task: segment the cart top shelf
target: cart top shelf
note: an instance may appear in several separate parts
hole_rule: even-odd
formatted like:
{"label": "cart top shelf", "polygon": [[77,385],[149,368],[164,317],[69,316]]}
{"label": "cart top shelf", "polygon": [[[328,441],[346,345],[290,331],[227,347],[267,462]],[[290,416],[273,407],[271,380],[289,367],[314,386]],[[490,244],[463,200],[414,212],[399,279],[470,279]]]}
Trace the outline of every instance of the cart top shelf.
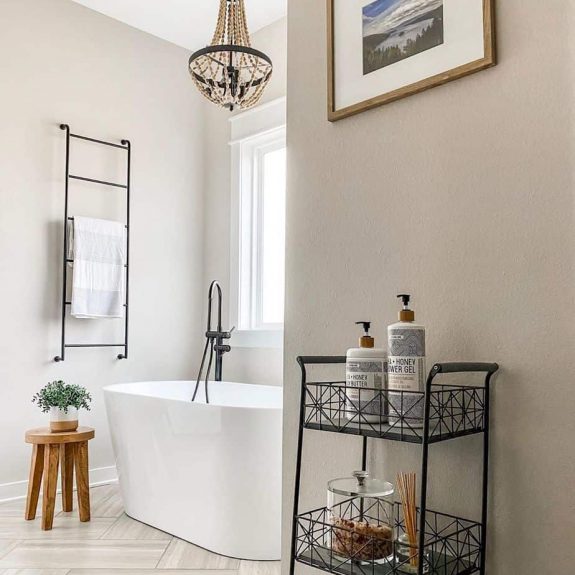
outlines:
{"label": "cart top shelf", "polygon": [[[307,367],[313,365],[345,364],[346,358],[341,356],[323,357],[301,357],[297,359],[302,371],[304,401],[303,428],[412,443],[435,443],[455,438],[484,432],[488,414],[489,381],[498,368],[496,363],[439,363],[434,365],[429,374],[425,392],[390,391],[383,389],[364,389],[362,393],[370,393],[374,402],[381,405],[386,416],[374,421],[358,410],[347,399],[345,381],[307,382]],[[477,386],[440,384],[435,382],[438,375],[451,373],[484,373],[484,386]],[[423,411],[428,400],[427,417],[425,422],[412,415]],[[406,411],[405,405],[411,406]]]}

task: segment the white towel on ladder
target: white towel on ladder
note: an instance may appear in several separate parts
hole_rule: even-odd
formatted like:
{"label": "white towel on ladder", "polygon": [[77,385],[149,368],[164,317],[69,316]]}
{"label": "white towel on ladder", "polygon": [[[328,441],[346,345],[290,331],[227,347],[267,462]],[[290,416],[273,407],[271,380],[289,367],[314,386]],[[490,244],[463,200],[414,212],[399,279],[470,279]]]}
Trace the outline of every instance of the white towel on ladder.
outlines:
{"label": "white towel on ladder", "polygon": [[124,223],[75,216],[73,227],[73,236],[69,239],[74,262],[73,267],[72,301],[71,314],[77,318],[116,318],[123,317],[124,309],[126,249],[126,231]]}

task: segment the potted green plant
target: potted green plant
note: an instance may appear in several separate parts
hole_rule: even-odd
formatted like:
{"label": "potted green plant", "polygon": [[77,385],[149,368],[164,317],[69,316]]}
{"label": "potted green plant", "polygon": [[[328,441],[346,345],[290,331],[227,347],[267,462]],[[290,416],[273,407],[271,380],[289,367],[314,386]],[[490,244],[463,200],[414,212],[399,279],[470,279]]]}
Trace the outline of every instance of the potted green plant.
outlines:
{"label": "potted green plant", "polygon": [[33,397],[32,401],[39,406],[43,413],[50,413],[50,430],[54,432],[75,431],[78,426],[78,410],[83,409],[90,410],[91,395],[84,387],[72,384],[67,384],[63,381],[59,380],[47,384],[37,393]]}

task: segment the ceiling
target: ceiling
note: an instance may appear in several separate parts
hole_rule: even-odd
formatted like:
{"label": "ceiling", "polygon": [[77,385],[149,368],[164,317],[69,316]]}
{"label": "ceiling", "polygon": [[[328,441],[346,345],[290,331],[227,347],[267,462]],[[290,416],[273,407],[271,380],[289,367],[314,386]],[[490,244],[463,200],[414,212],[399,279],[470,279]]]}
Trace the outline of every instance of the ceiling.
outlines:
{"label": "ceiling", "polygon": [[[76,2],[127,24],[191,50],[195,50],[209,44],[215,28],[219,4],[219,0],[73,0]],[[287,12],[287,0],[245,0],[249,30],[253,32],[285,16]]]}

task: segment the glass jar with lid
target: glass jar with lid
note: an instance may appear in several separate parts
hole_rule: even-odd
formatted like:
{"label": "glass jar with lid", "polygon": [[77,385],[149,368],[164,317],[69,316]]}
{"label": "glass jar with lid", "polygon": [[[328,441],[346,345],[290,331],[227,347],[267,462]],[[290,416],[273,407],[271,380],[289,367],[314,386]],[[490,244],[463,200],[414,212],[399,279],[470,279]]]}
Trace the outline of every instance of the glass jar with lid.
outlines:
{"label": "glass jar with lid", "polygon": [[343,558],[361,562],[386,562],[392,560],[394,555],[394,488],[391,483],[370,477],[366,471],[355,471],[352,476],[328,481],[328,497],[327,506],[330,525],[328,545],[334,554]]}

